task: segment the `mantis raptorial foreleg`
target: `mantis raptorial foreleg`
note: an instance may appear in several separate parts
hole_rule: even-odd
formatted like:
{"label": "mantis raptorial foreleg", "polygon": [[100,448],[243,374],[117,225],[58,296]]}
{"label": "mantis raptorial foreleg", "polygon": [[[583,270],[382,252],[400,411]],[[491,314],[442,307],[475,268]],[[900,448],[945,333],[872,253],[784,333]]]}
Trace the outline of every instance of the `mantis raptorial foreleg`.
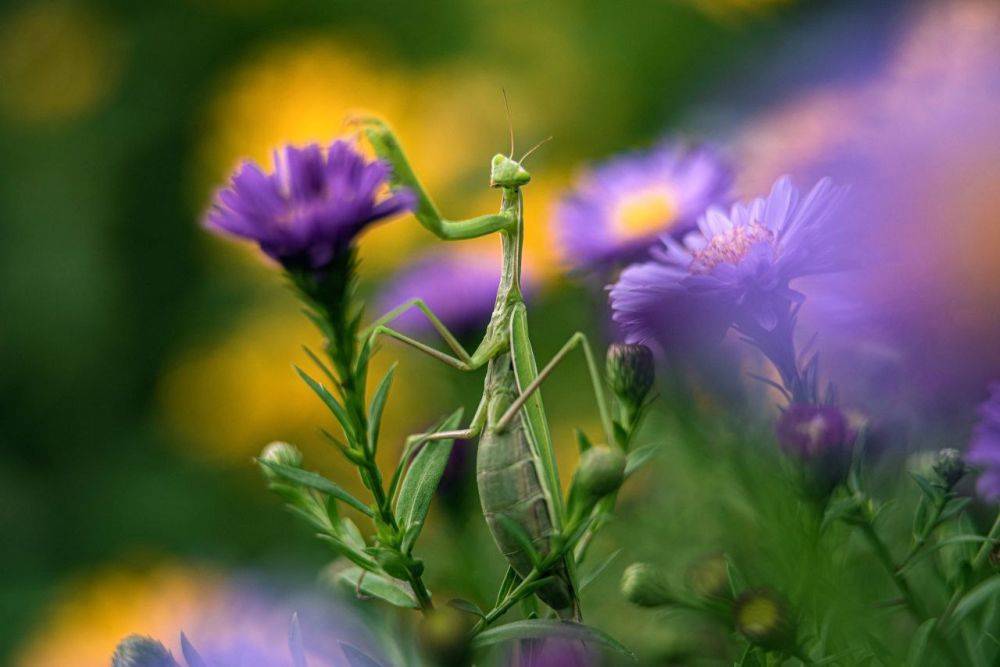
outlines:
{"label": "mantis raptorial foreleg", "polygon": [[459,240],[479,237],[516,226],[517,221],[510,216],[502,213],[484,215],[460,221],[450,221],[442,217],[437,208],[413,171],[395,135],[385,122],[380,119],[372,117],[358,117],[351,120],[362,129],[372,146],[377,156],[392,166],[391,184],[395,187],[404,187],[410,189],[417,197],[417,205],[414,214],[421,224],[441,239],[450,240]]}
{"label": "mantis raptorial foreleg", "polygon": [[363,339],[368,337],[378,327],[388,324],[412,308],[417,308],[423,313],[448,346],[456,355],[458,359],[467,363],[473,361],[471,356],[447,327],[419,297],[409,300],[380,317],[358,336]]}

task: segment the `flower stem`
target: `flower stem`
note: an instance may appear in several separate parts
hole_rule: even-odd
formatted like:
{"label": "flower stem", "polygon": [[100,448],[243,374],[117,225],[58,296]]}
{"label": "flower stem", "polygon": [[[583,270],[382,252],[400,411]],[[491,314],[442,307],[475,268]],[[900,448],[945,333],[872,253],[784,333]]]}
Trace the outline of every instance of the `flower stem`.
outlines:
{"label": "flower stem", "polygon": [[921,533],[915,540],[913,545],[907,554],[896,568],[900,571],[904,570],[909,563],[917,556],[926,544],[937,527],[937,524],[947,504],[951,499],[951,494],[947,493],[941,495],[935,503],[931,511],[930,517]]}
{"label": "flower stem", "polygon": [[878,535],[874,528],[871,517],[866,514],[860,525],[863,534],[878,559],[891,578],[902,596],[905,605],[917,622],[922,622],[926,617],[926,613],[914,595],[907,580],[899,571],[888,548]]}

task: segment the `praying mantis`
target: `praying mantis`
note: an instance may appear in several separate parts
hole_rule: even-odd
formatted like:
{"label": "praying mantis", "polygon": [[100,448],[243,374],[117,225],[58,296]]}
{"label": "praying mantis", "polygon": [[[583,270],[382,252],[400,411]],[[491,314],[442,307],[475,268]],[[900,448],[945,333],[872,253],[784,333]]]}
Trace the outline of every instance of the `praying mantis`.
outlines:
{"label": "praying mantis", "polygon": [[[509,562],[507,584],[538,571],[532,556],[548,554],[558,540],[566,540],[567,510],[563,500],[552,440],[539,389],[544,381],[573,349],[582,349],[607,443],[613,443],[615,435],[600,373],[585,333],[575,332],[539,372],[528,331],[526,306],[520,289],[524,226],[523,189],[532,178],[522,163],[530,151],[518,161],[513,158],[513,131],[508,155],[497,154],[491,160],[489,185],[501,191],[500,211],[463,220],[444,219],[414,173],[396,135],[384,121],[373,117],[355,119],[379,158],[392,165],[392,186],[409,188],[418,199],[414,214],[420,224],[440,239],[454,242],[498,233],[501,239],[502,269],[494,309],[481,342],[471,355],[421,299],[413,298],[377,319],[361,336],[389,336],[463,372],[472,372],[486,366],[483,394],[467,428],[414,435],[407,443],[427,446],[435,440],[480,440],[477,458],[477,480],[483,512],[496,544]],[[580,619],[573,552],[571,548],[546,574],[548,582],[534,593],[563,618]],[[453,354],[446,353],[390,327],[393,320],[414,307],[423,312]]]}

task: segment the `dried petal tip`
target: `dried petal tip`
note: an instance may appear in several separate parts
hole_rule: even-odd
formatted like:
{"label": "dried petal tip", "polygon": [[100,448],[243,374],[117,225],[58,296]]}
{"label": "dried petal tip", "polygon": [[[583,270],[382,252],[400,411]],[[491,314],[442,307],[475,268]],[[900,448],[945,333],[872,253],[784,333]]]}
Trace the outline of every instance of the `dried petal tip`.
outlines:
{"label": "dried petal tip", "polygon": [[946,448],[937,452],[933,466],[934,471],[947,488],[951,489],[962,479],[968,470],[968,468],[962,455],[957,449],[951,448]]}
{"label": "dried petal tip", "polygon": [[269,479],[276,479],[276,473],[266,464],[277,464],[292,467],[300,467],[303,459],[301,452],[294,445],[279,441],[275,441],[264,447],[258,459],[265,477]]}
{"label": "dried petal tip", "polygon": [[644,607],[659,607],[668,605],[674,602],[674,597],[671,593],[662,575],[656,567],[648,563],[634,563],[626,568],[622,576],[620,588],[626,599],[636,605]]}
{"label": "dried petal tip", "polygon": [[755,589],[743,593],[736,601],[734,607],[734,617],[737,630],[752,643],[767,649],[785,649],[794,643],[794,627],[789,616],[788,606],[782,597],[771,589]]}
{"label": "dried petal tip", "polygon": [[163,644],[149,637],[138,635],[130,635],[119,643],[112,657],[112,667],[179,667],[169,651]]}
{"label": "dried petal tip", "polygon": [[652,387],[655,376],[655,369],[653,355],[650,349],[644,345],[634,344],[612,344],[608,349],[606,363],[606,372],[608,381],[615,395],[626,404],[633,406],[639,406]]}
{"label": "dried petal tip", "polygon": [[618,449],[605,446],[595,446],[582,453],[575,477],[575,484],[585,497],[593,499],[598,499],[614,492],[620,487],[623,481],[626,463],[626,456]]}

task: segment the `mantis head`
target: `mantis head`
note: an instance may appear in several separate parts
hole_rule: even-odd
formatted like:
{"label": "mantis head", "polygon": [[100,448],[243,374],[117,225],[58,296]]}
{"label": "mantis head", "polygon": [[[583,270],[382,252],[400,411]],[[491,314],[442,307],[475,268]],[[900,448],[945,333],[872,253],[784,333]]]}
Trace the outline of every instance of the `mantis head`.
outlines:
{"label": "mantis head", "polygon": [[520,162],[502,154],[498,154],[493,157],[491,164],[490,186],[498,188],[518,188],[528,183],[532,177],[524,168]]}

